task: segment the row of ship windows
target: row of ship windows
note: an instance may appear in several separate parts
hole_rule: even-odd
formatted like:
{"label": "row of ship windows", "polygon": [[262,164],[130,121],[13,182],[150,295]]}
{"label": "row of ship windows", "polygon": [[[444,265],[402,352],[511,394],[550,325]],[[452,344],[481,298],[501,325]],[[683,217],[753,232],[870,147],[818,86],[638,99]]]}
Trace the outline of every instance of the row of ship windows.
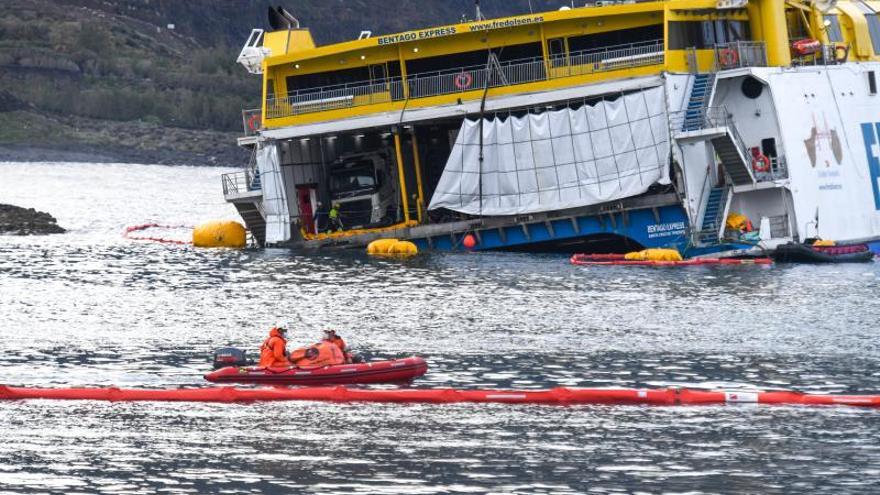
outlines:
{"label": "row of ship windows", "polygon": [[[752,40],[748,22],[744,21],[722,19],[709,21],[670,21],[669,26],[667,48],[671,50],[700,49],[710,49],[719,44]],[[544,57],[540,43],[526,43],[488,50],[479,50],[411,60],[407,61],[407,71],[411,78],[465,68],[486,65],[490,53],[501,63]],[[547,39],[547,49],[553,66],[566,65],[571,54],[595,49],[663,39],[663,24],[655,24],[626,30]],[[349,84],[373,84],[400,77],[402,68],[397,60],[370,66],[311,74],[286,77],[288,93],[292,94]],[[839,43],[845,41],[838,15],[825,15],[826,31],[830,42]],[[875,54],[880,55],[880,18],[877,13],[865,13]],[[269,90],[270,97],[274,96],[274,86],[270,79]],[[798,33],[790,33],[794,38],[803,37]]]}
{"label": "row of ship windows", "polygon": [[[501,64],[512,62],[539,59],[543,58],[543,51],[540,43],[527,43],[486,50],[477,50],[411,60],[405,62],[409,78],[417,78],[421,75],[430,75],[470,67],[486,66],[490,54]],[[657,24],[621,31],[615,31],[552,39],[548,40],[548,52],[555,63],[571,54],[584,51],[622,45],[643,43],[649,41],[659,41],[663,39],[663,24]],[[287,91],[291,94],[350,84],[375,84],[401,75],[401,67],[399,61],[390,62],[355,68],[320,73],[290,76],[286,77]],[[270,83],[269,91],[271,96],[274,89]]]}

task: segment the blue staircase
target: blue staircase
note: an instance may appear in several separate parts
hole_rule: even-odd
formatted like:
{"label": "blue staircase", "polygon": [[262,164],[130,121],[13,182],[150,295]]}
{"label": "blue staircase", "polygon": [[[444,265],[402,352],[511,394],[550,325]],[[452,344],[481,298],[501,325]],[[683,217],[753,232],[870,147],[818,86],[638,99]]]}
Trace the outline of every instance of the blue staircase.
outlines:
{"label": "blue staircase", "polygon": [[702,221],[699,240],[704,243],[713,243],[717,241],[719,232],[722,227],[724,222],[723,215],[723,211],[725,207],[724,202],[726,198],[726,188],[723,187],[711,188]]}
{"label": "blue staircase", "polygon": [[708,105],[713,88],[715,79],[715,74],[697,74],[692,87],[689,101],[685,112],[685,116],[682,130],[686,132],[702,129],[703,124],[705,109]]}
{"label": "blue staircase", "polygon": [[259,172],[256,168],[253,177],[252,182],[248,185],[248,189],[252,191],[261,190],[261,181]]}

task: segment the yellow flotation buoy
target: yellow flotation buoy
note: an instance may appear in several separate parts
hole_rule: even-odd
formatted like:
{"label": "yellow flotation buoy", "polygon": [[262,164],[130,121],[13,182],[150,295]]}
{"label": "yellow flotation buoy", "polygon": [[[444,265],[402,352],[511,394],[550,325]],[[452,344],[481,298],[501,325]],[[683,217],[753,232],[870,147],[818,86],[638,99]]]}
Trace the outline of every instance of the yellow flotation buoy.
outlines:
{"label": "yellow flotation buoy", "polygon": [[397,239],[378,239],[370,243],[367,247],[367,253],[371,255],[384,255],[407,256],[418,254],[418,249],[416,245],[409,241],[401,241]]}
{"label": "yellow flotation buoy", "polygon": [[195,247],[217,247],[242,248],[246,246],[246,231],[244,226],[237,222],[233,221],[210,221],[194,227],[192,239]]}
{"label": "yellow flotation buoy", "polygon": [[417,246],[413,243],[409,241],[399,241],[390,247],[389,254],[404,256],[409,256],[413,255],[418,254],[418,250]]}
{"label": "yellow flotation buoy", "polygon": [[816,240],[812,245],[816,247],[831,247],[836,245],[836,242],[832,240]]}
{"label": "yellow flotation buoy", "polygon": [[631,261],[684,261],[681,255],[676,249],[647,249],[642,251],[626,253],[625,259]]}
{"label": "yellow flotation buoy", "polygon": [[368,254],[375,255],[388,254],[389,250],[391,246],[399,241],[396,239],[390,238],[392,239],[380,239],[373,241],[368,244],[367,251]]}

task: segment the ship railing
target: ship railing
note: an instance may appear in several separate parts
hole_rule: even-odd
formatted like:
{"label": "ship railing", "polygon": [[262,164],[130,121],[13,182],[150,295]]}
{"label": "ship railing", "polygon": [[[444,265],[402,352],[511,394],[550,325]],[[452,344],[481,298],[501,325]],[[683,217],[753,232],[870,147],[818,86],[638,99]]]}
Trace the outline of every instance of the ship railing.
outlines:
{"label": "ship railing", "polygon": [[267,100],[267,118],[276,118],[367,105],[389,102],[402,99],[402,80],[399,76],[378,81],[363,81],[323,87],[297,90],[290,92],[284,97],[274,98]]}
{"label": "ship railing", "polygon": [[764,42],[748,41],[738,41],[734,42],[721,44],[716,44],[714,48],[715,56],[715,64],[716,70],[724,70],[748,67],[762,67],[767,66],[767,61],[766,46]]}
{"label": "ship railing", "polygon": [[377,80],[355,82],[337,85],[295,90],[282,97],[271,98],[267,102],[266,117],[270,119],[402,100],[407,97],[419,98],[469,92],[482,89],[515,85],[560,78],[645,66],[663,64],[665,60],[663,39],[613,46],[570,53],[568,57],[551,59],[549,75],[543,56],[500,62],[495,60],[487,64],[460,67],[448,70],[410,74],[405,80],[398,76]]}
{"label": "ship railing", "polygon": [[744,153],[748,150],[740,134],[733,117],[723,105],[718,107],[708,107],[690,110],[675,112],[670,115],[670,123],[673,129],[689,131],[693,131],[716,128],[727,128],[740,150]]}
{"label": "ship railing", "polygon": [[258,130],[262,128],[262,113],[261,109],[246,109],[242,111],[242,118],[244,133],[245,136],[252,136],[256,134]]}
{"label": "ship railing", "polygon": [[781,180],[788,178],[788,173],[786,160],[784,156],[778,156],[774,157],[769,157],[770,163],[770,170],[766,172],[762,172],[754,171],[755,177],[757,182]]}
{"label": "ship railing", "polygon": [[792,232],[790,220],[787,214],[768,217],[770,225],[770,235],[771,239],[789,238],[792,237]]}
{"label": "ship railing", "polygon": [[223,174],[221,176],[224,196],[228,196],[240,194],[241,192],[246,191],[248,182],[247,171],[239,172]]}
{"label": "ship railing", "polygon": [[[655,40],[581,51],[569,54],[567,67],[569,71],[565,76],[579,75],[651,65],[663,64],[665,60],[665,55],[663,39]],[[552,74],[556,77],[560,75]]]}
{"label": "ship railing", "polygon": [[261,190],[261,183],[259,177],[259,173],[252,157],[252,162],[250,162],[245,170],[238,172],[223,174],[221,176],[224,197],[237,196],[247,193],[254,193]]}
{"label": "ship railing", "polygon": [[850,45],[841,43],[834,44],[823,44],[814,53],[801,56],[793,56],[792,64],[800,66],[814,66],[835,65],[844,63],[849,60],[850,50]]}

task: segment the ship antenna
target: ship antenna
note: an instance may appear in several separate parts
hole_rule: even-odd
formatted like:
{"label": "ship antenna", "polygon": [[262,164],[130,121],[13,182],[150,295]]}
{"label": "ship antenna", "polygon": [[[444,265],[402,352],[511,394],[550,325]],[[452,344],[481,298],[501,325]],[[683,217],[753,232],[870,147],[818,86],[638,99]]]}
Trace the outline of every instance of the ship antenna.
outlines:
{"label": "ship antenna", "polygon": [[532,4],[531,0],[528,0],[528,5],[530,13],[531,14],[535,13],[533,11]]}

